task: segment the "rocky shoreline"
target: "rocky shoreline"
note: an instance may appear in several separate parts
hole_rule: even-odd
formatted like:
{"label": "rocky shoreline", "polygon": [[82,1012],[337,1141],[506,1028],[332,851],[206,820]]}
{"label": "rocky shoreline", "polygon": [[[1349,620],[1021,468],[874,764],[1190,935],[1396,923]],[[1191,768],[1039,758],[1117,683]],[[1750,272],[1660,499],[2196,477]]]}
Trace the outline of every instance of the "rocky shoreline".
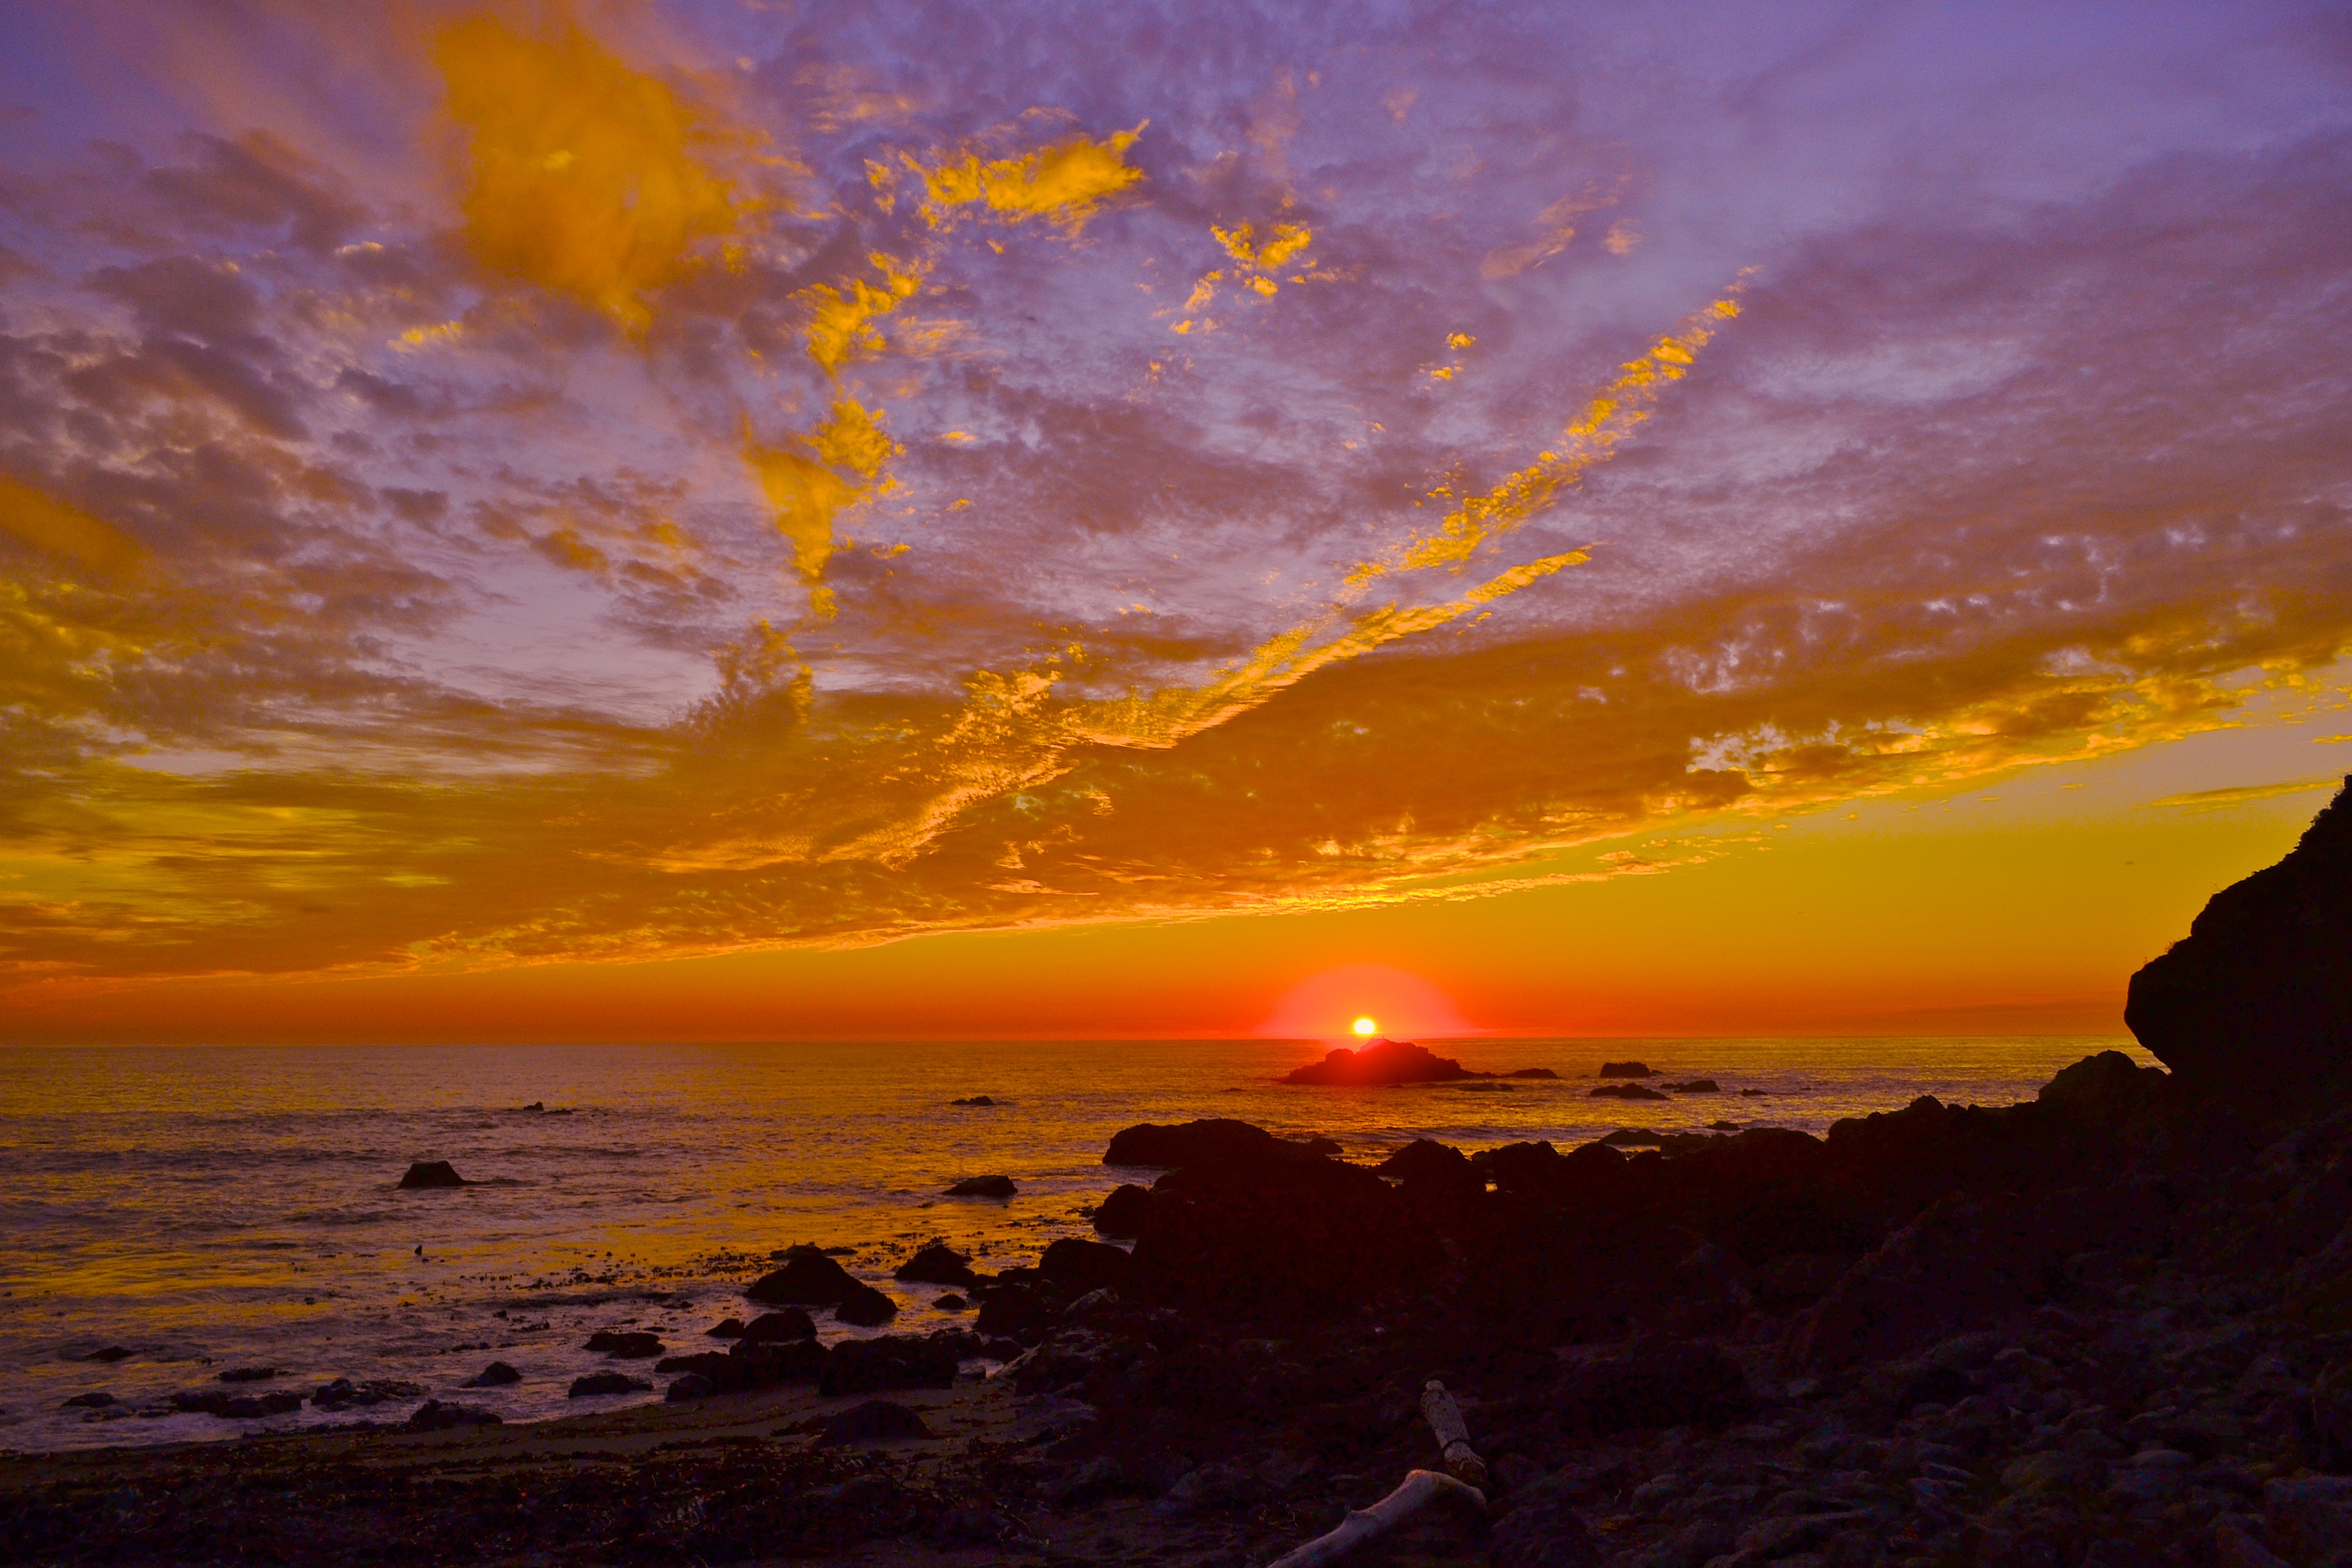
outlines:
{"label": "rocky shoreline", "polygon": [[[2352,951],[2352,805],[2340,796],[2286,862],[2226,892],[2134,994],[2133,1025],[2174,1072],[2107,1052],[2065,1068],[2032,1102],[1997,1109],[1917,1102],[1811,1135],[1760,1128],[1641,1149],[1518,1143],[1473,1155],[1424,1141],[1369,1169],[1234,1121],[1128,1130],[1105,1163],[1163,1167],[1156,1180],[1118,1186],[1093,1216],[1106,1241],[1058,1240],[1033,1266],[986,1276],[942,1247],[905,1261],[978,1304],[973,1329],[815,1345],[803,1306],[856,1307],[845,1276],[812,1248],[753,1286],[762,1331],[660,1366],[669,1403],[520,1427],[396,1426],[153,1450],[14,1458],[0,1465],[0,1554],[24,1562],[718,1563],[852,1556],[868,1563],[1137,1562],[1262,1565],[1442,1459],[1417,1401],[1428,1378],[1453,1391],[1480,1459],[1481,1507],[1441,1500],[1347,1561],[1559,1568],[2095,1568],[2352,1564],[2352,1125],[2340,960]],[[2234,984],[2266,1033],[2221,1037]]]}

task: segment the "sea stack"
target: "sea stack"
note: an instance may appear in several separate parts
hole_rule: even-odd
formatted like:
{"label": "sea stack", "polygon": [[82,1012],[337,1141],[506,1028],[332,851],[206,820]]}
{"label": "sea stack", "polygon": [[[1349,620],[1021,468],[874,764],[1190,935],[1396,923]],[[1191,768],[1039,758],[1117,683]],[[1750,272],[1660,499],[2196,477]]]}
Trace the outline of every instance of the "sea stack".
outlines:
{"label": "sea stack", "polygon": [[2336,1103],[2352,1083],[2352,777],[2345,789],[2321,812],[2284,859],[2215,894],[2191,925],[2189,934],[2132,976],[2125,1021],[2144,1046],[2176,1074],[2183,1089],[2210,1100],[2266,1108]]}
{"label": "sea stack", "polygon": [[402,1189],[439,1189],[461,1187],[467,1184],[447,1161],[413,1163],[397,1184]]}

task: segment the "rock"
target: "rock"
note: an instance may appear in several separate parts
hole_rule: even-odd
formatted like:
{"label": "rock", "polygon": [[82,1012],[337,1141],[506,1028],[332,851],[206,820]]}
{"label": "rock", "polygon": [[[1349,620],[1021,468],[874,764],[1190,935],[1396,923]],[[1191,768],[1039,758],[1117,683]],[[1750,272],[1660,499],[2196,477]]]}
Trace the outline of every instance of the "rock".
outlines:
{"label": "rock", "polygon": [[501,1361],[493,1361],[474,1377],[466,1381],[461,1386],[474,1388],[506,1386],[519,1383],[522,1376],[517,1368]]}
{"label": "rock", "polygon": [[945,1189],[946,1195],[979,1197],[996,1199],[1010,1199],[1017,1194],[1017,1185],[1009,1176],[997,1174],[970,1177],[955,1182]]}
{"label": "rock", "polygon": [[2273,1109],[2328,1107],[2341,1100],[2352,1066],[2352,966],[2344,957],[2352,948],[2352,778],[2346,788],[2323,810],[2284,859],[2212,896],[2184,938],[2132,976],[2124,1017],[2135,1035],[2196,1096]]}
{"label": "rock", "polygon": [[1637,1147],[1655,1147],[1665,1142],[1661,1135],[1650,1131],[1628,1128],[1619,1128],[1598,1141],[1602,1145],[1614,1148]]}
{"label": "rock", "polygon": [[666,1402],[679,1403],[710,1397],[718,1392],[718,1385],[712,1378],[700,1373],[688,1373],[675,1379],[665,1392]]}
{"label": "rock", "polygon": [[254,1395],[232,1394],[221,1391],[205,1390],[173,1394],[168,1397],[172,1406],[180,1412],[205,1414],[226,1419],[256,1419],[286,1413],[299,1408],[303,1402],[299,1394],[288,1391]]}
{"label": "rock", "polygon": [[1589,1097],[1619,1099],[1632,1100],[1664,1100],[1670,1098],[1665,1094],[1639,1084],[1624,1083],[1600,1085],[1588,1091]]}
{"label": "rock", "polygon": [[836,1304],[834,1314],[836,1321],[852,1326],[875,1327],[889,1321],[898,1314],[898,1305],[894,1299],[877,1289],[860,1283],[856,1289]]}
{"label": "rock", "polygon": [[983,1301],[974,1326],[976,1331],[987,1337],[1004,1336],[1024,1341],[1032,1337],[1052,1317],[1056,1304],[1040,1290],[1025,1286],[1001,1286],[991,1292]]}
{"label": "rock", "polygon": [[604,1330],[593,1332],[586,1342],[584,1349],[593,1352],[600,1352],[616,1359],[650,1359],[665,1354],[665,1348],[657,1335],[646,1331]]}
{"label": "rock", "polygon": [[1127,1279],[1133,1263],[1128,1251],[1106,1243],[1066,1237],[1051,1242],[1040,1260],[1037,1272],[1048,1284],[1075,1298],[1105,1288],[1116,1289]]}
{"label": "rock", "polygon": [[1602,1078],[1639,1078],[1655,1076],[1655,1069],[1638,1060],[1604,1061],[1596,1076]]}
{"label": "rock", "polygon": [[1100,1235],[1131,1240],[1137,1234],[1142,1215],[1149,1204],[1149,1191],[1134,1184],[1122,1184],[1106,1197],[1092,1217],[1092,1226]]}
{"label": "rock", "polygon": [[61,1408],[103,1408],[114,1405],[118,1402],[111,1393],[101,1391],[92,1391],[69,1397],[62,1402]]}
{"label": "rock", "polygon": [[1744,1098],[1770,1098],[1769,1091],[1750,1088],[1738,1090],[1739,1095]]}
{"label": "rock", "polygon": [[1374,1167],[1378,1174],[1397,1179],[1402,1192],[1410,1197],[1445,1205],[1475,1200],[1486,1193],[1486,1178],[1459,1150],[1428,1139],[1417,1139]]}
{"label": "rock", "polygon": [[400,1189],[439,1189],[461,1187],[467,1184],[446,1161],[413,1163],[397,1184]]}
{"label": "rock", "polygon": [[893,1402],[877,1399],[864,1402],[827,1419],[815,1440],[818,1447],[838,1447],[854,1444],[929,1438],[935,1436],[916,1411]]}
{"label": "rock", "polygon": [[2263,1515],[2274,1541],[2315,1558],[2352,1548],[2352,1477],[2299,1477],[2268,1481],[2263,1488]]}
{"label": "rock", "polygon": [[1577,1489],[1566,1478],[1555,1475],[1535,1483],[1507,1500],[1507,1510],[1492,1528],[1489,1543],[1494,1568],[1598,1568],[1603,1560],[1598,1546],[1574,1506]]}
{"label": "rock", "polygon": [[323,1409],[338,1409],[352,1406],[370,1407],[387,1401],[417,1397],[425,1392],[423,1386],[404,1380],[373,1379],[356,1383],[341,1376],[312,1391],[310,1404]]}
{"label": "rock", "polygon": [[959,1312],[968,1309],[969,1303],[961,1294],[948,1292],[936,1299],[933,1305],[936,1310],[951,1312]]}
{"label": "rock", "polygon": [[570,1385],[567,1397],[574,1398],[650,1391],[653,1385],[648,1380],[615,1372],[602,1372],[575,1378]]}
{"label": "rock", "polygon": [[1657,1337],[1637,1343],[1627,1353],[1591,1363],[1564,1377],[1559,1394],[1565,1417],[1599,1436],[1635,1428],[1722,1425],[1743,1417],[1754,1405],[1743,1370],[1725,1352],[1701,1342]]}
{"label": "rock", "polygon": [[493,1412],[477,1407],[428,1399],[402,1424],[402,1430],[411,1432],[430,1432],[502,1424],[502,1418]]}
{"label": "rock", "polygon": [[845,1340],[834,1345],[826,1355],[818,1383],[819,1394],[828,1397],[856,1394],[928,1387],[951,1387],[960,1358],[958,1342],[942,1335],[886,1335],[866,1340]]}
{"label": "rock", "polygon": [[1555,1070],[1544,1068],[1529,1068],[1511,1071],[1504,1075],[1509,1079],[1523,1079],[1557,1080],[1559,1076]]}
{"label": "rock", "polygon": [[229,1369],[215,1375],[217,1381],[229,1384],[242,1384],[273,1380],[281,1374],[281,1369],[272,1366]]}
{"label": "rock", "polygon": [[134,1352],[122,1346],[108,1346],[79,1356],[66,1358],[81,1362],[111,1364],[128,1359]]}
{"label": "rock", "polygon": [[1321,1061],[1294,1069],[1280,1080],[1287,1084],[1324,1086],[1369,1086],[1426,1082],[1446,1082],[1489,1076],[1468,1071],[1455,1059],[1437,1057],[1420,1045],[1381,1039],[1359,1050],[1342,1047],[1331,1050]]}
{"label": "rock", "polygon": [[706,1331],[708,1337],[725,1339],[740,1338],[746,1331],[743,1320],[739,1317],[730,1316]]}
{"label": "rock", "polygon": [[781,1310],[760,1314],[749,1324],[740,1326],[736,1338],[752,1343],[815,1339],[818,1331],[809,1313],[798,1308],[787,1308]]}
{"label": "rock", "polygon": [[1699,1079],[1678,1084],[1670,1084],[1665,1087],[1672,1092],[1679,1094],[1709,1093],[1721,1093],[1720,1084],[1711,1079]]}
{"label": "rock", "polygon": [[2037,1103],[2078,1121],[2096,1126],[2115,1126],[2164,1107],[2169,1102],[2170,1077],[2158,1068],[2139,1067],[2121,1051],[2108,1050],[2085,1058],[2062,1069],[2037,1093]]}
{"label": "rock", "polygon": [[1710,1130],[1721,1131],[1737,1131],[1741,1124],[1736,1121],[1726,1120],[1719,1120],[1706,1124]]}
{"label": "rock", "polygon": [[865,1287],[839,1265],[818,1250],[793,1248],[784,1266],[761,1278],[744,1291],[749,1299],[766,1305],[834,1306]]}
{"label": "rock", "polygon": [[985,1094],[956,1099],[950,1101],[951,1105],[962,1107],[993,1107],[998,1103],[991,1097]]}
{"label": "rock", "polygon": [[1315,1151],[1280,1139],[1252,1124],[1230,1119],[1203,1119],[1178,1125],[1139,1124],[1115,1133],[1102,1160],[1105,1165],[1146,1166],[1174,1169],[1212,1164],[1254,1164],[1305,1161],[1316,1158]]}
{"label": "rock", "polygon": [[960,1252],[942,1242],[935,1242],[919,1248],[894,1270],[893,1278],[902,1281],[967,1286],[976,1283],[969,1255]]}

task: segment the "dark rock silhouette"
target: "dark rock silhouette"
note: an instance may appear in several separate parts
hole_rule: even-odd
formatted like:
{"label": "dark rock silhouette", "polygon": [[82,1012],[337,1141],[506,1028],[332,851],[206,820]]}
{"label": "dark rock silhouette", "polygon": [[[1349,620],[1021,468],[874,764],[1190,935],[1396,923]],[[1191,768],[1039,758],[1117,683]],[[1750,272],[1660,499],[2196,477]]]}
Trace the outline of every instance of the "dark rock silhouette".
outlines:
{"label": "dark rock silhouette", "polygon": [[226,1370],[216,1374],[216,1380],[223,1383],[238,1384],[270,1381],[281,1375],[281,1369],[272,1366],[259,1366]]}
{"label": "dark rock silhouette", "polygon": [[951,1386],[968,1336],[956,1330],[928,1336],[892,1334],[867,1340],[840,1342],[828,1352],[818,1383],[818,1393],[827,1397],[914,1388]]}
{"label": "dark rock silhouette", "polygon": [[955,1182],[945,1190],[947,1195],[1008,1199],[1017,1195],[1017,1184],[1009,1177],[998,1174],[970,1177]]}
{"label": "dark rock silhouette", "polygon": [[855,1444],[931,1437],[935,1436],[918,1414],[905,1406],[886,1400],[870,1400],[827,1419],[815,1440],[818,1447],[844,1447]]}
{"label": "dark rock silhouette", "polygon": [[1100,1235],[1132,1240],[1149,1197],[1148,1189],[1132,1184],[1123,1184],[1106,1197],[1092,1217],[1092,1226]]}
{"label": "dark rock silhouette", "polygon": [[1603,1078],[1635,1078],[1655,1076],[1655,1069],[1638,1060],[1604,1061],[1596,1076]]}
{"label": "dark rock silhouette", "polygon": [[255,1419],[296,1410],[303,1403],[300,1395],[290,1391],[256,1394],[234,1394],[220,1391],[205,1390],[172,1394],[169,1401],[174,1409],[184,1412],[205,1414],[226,1419]]}
{"label": "dark rock silhouette", "polygon": [[460,1386],[473,1388],[504,1386],[520,1383],[521,1375],[518,1369],[501,1361],[493,1361],[473,1378],[465,1381]]}
{"label": "dark rock silhouette", "polygon": [[972,1285],[976,1278],[971,1268],[970,1257],[942,1242],[933,1242],[919,1248],[893,1271],[893,1279],[909,1282],[960,1285]]}
{"label": "dark rock silhouette", "polygon": [[61,1408],[102,1408],[111,1406],[117,1403],[115,1396],[110,1393],[102,1391],[95,1391],[71,1396],[61,1402]]}
{"label": "dark rock silhouette", "polygon": [[425,1392],[422,1385],[402,1379],[373,1379],[357,1382],[346,1377],[339,1377],[314,1390],[310,1402],[317,1408],[337,1410],[353,1406],[371,1407],[387,1401],[416,1397]]}
{"label": "dark rock silhouette", "polygon": [[665,1402],[680,1403],[711,1396],[719,1392],[718,1384],[709,1376],[698,1373],[687,1373],[675,1379],[665,1392]]}
{"label": "dark rock silhouette", "polygon": [[1639,1084],[1622,1083],[1600,1085],[1589,1090],[1589,1097],[1619,1099],[1637,1100],[1664,1100],[1670,1098],[1665,1094]]}
{"label": "dark rock silhouette", "polygon": [[1417,1044],[1380,1039],[1358,1050],[1344,1047],[1332,1049],[1321,1061],[1294,1069],[1280,1080],[1286,1083],[1311,1085],[1382,1085],[1411,1082],[1443,1082],[1486,1076],[1465,1069],[1458,1060],[1439,1057]]}
{"label": "dark rock silhouette", "polygon": [[2292,852],[2277,863],[2213,895],[2183,940],[2137,971],[2130,984],[2124,1018],[2137,1037],[2195,1094],[2273,1109],[2338,1097],[2352,1084],[2352,777],[2345,789],[2319,813]]}
{"label": "dark rock silhouette", "polygon": [[746,1325],[741,1318],[730,1316],[705,1331],[708,1337],[725,1339],[740,1339],[744,1335]]}
{"label": "dark rock silhouette", "polygon": [[648,1380],[617,1372],[601,1372],[574,1379],[569,1387],[568,1397],[575,1398],[650,1391],[653,1385]]}
{"label": "dark rock silhouette", "polygon": [[898,1313],[898,1304],[891,1297],[877,1289],[860,1283],[835,1306],[835,1317],[837,1321],[859,1327],[875,1327],[889,1321]]}
{"label": "dark rock silhouette", "polygon": [[1645,1130],[1620,1128],[1598,1141],[1602,1144],[1612,1147],[1657,1146],[1664,1142],[1663,1137],[1656,1132]]}
{"label": "dark rock silhouette", "polygon": [[404,1422],[401,1429],[409,1432],[431,1432],[503,1424],[502,1418],[495,1413],[478,1407],[428,1399]]}
{"label": "dark rock silhouette", "polygon": [[985,1094],[952,1100],[950,1104],[956,1106],[968,1107],[992,1107],[998,1103],[991,1097]]}
{"label": "dark rock silhouette", "polygon": [[1503,1076],[1518,1079],[1530,1079],[1557,1080],[1559,1076],[1555,1070],[1544,1068],[1530,1068],[1514,1070]]}
{"label": "dark rock silhouette", "polygon": [[650,1359],[665,1354],[665,1348],[656,1334],[646,1331],[615,1331],[607,1330],[593,1331],[584,1348],[592,1352],[598,1352],[618,1359]]}
{"label": "dark rock silhouette", "polygon": [[69,1359],[90,1363],[111,1364],[130,1358],[134,1352],[130,1349],[120,1346],[107,1346]]}
{"label": "dark rock silhouette", "polygon": [[1317,1145],[1287,1142],[1255,1125],[1231,1119],[1204,1119],[1176,1125],[1141,1124],[1125,1129],[1114,1135],[1102,1160],[1104,1164],[1155,1167],[1173,1169],[1201,1165],[1308,1161],[1323,1153],[1337,1153],[1337,1144]]}
{"label": "dark rock silhouette", "polygon": [[413,1163],[397,1184],[400,1189],[438,1189],[461,1187],[467,1184],[447,1161]]}
{"label": "dark rock silhouette", "polygon": [[777,1342],[798,1340],[813,1340],[818,1335],[815,1326],[808,1312],[797,1308],[787,1308],[781,1310],[761,1314],[751,1322],[740,1327],[735,1337],[748,1343]]}
{"label": "dark rock silhouette", "polygon": [[764,1305],[835,1306],[864,1287],[836,1262],[814,1247],[790,1248],[784,1266],[760,1278],[744,1291],[748,1299]]}
{"label": "dark rock silhouette", "polygon": [[1721,1093],[1720,1084],[1711,1079],[1698,1079],[1687,1082],[1664,1086],[1670,1092],[1681,1094],[1704,1093]]}
{"label": "dark rock silhouette", "polygon": [[1040,1277],[1073,1299],[1100,1288],[1116,1288],[1126,1280],[1131,1267],[1131,1258],[1125,1249],[1103,1243],[1066,1237],[1048,1245],[1037,1267]]}

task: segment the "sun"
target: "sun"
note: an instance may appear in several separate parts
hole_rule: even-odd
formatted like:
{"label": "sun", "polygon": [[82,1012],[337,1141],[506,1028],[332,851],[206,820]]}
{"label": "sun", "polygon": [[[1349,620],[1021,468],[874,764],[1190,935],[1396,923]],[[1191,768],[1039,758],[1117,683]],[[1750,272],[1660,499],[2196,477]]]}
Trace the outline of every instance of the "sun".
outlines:
{"label": "sun", "polygon": [[1373,1018],[1368,1017],[1357,1017],[1352,1024],[1353,1033],[1360,1037],[1370,1037],[1375,1033],[1377,1026]]}

